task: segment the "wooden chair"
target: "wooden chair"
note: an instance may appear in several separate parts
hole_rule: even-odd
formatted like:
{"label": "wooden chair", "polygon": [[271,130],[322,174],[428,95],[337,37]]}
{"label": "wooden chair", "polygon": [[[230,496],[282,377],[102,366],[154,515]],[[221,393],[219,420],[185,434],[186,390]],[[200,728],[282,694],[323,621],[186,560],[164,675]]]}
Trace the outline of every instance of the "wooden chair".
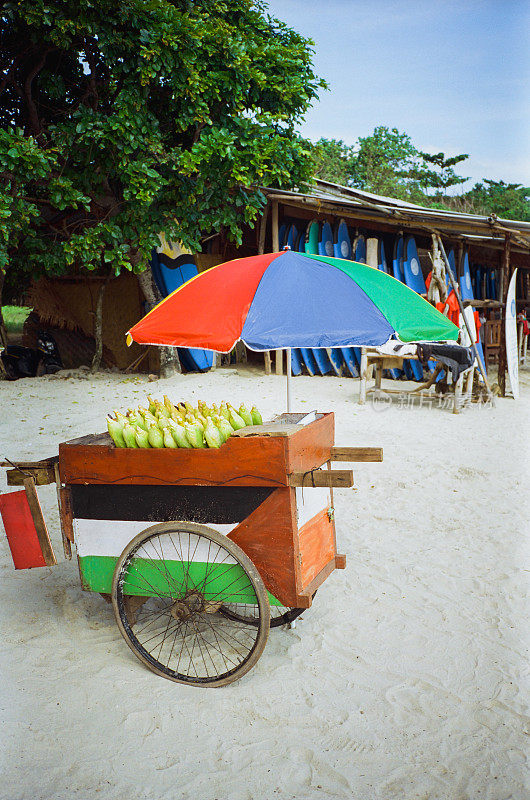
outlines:
{"label": "wooden chair", "polygon": [[498,362],[502,329],[502,320],[488,320],[485,322],[484,341],[484,350],[486,366],[489,364],[490,360],[494,363]]}

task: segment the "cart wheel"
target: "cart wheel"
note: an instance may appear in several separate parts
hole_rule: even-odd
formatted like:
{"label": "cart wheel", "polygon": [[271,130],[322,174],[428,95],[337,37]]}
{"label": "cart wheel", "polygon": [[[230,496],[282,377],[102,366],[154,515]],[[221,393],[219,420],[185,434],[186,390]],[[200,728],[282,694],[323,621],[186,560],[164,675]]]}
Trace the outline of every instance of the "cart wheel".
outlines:
{"label": "cart wheel", "polygon": [[[252,562],[239,546],[223,535],[205,526],[186,522],[171,522],[152,526],[135,537],[127,546],[117,562],[113,579],[112,598],[117,624],[128,645],[139,659],[156,674],[177,682],[205,686],[218,686],[227,684],[241,677],[254,666],[263,651],[269,631],[270,615],[268,596],[260,576]],[[239,606],[248,603],[252,610],[253,626],[220,613],[221,605],[234,603]],[[141,596],[145,602],[131,613],[130,596]]]}
{"label": "cart wheel", "polygon": [[[224,604],[220,609],[220,613],[233,620],[242,622],[248,625],[257,626],[258,615],[256,607],[240,604],[234,604]],[[288,624],[292,622],[308,609],[302,608],[287,607],[279,605],[270,605],[270,628],[273,628]],[[316,590],[312,597],[314,598],[316,594]]]}

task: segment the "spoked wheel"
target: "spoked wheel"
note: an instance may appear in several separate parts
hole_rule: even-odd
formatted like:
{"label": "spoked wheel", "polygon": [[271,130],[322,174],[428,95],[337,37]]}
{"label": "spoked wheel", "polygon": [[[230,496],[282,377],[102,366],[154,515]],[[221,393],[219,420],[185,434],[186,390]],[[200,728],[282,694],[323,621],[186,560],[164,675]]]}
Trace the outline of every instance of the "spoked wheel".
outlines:
{"label": "spoked wheel", "polygon": [[[258,617],[257,610],[253,605],[231,603],[229,604],[223,604],[219,610],[221,614],[235,621],[239,621],[245,624],[256,626]],[[303,612],[309,610],[304,608],[287,607],[280,605],[270,604],[270,628],[279,627],[283,625],[289,624],[299,617]],[[315,591],[313,599],[316,593]]]}
{"label": "spoked wheel", "polygon": [[[139,659],[154,672],[173,681],[195,685],[216,686],[227,684],[241,677],[254,666],[263,651],[269,631],[270,615],[268,596],[260,576],[252,562],[239,546],[223,535],[205,526],[184,522],[172,522],[152,526],[135,537],[124,550],[115,568],[112,591],[112,600],[118,626],[128,645]],[[219,612],[226,604],[252,608],[253,625]],[[138,598],[142,605],[130,602],[133,597]]]}
{"label": "spoked wheel", "polygon": [[[230,619],[248,625],[256,626],[258,617],[252,608],[238,604],[228,604],[222,606],[219,610],[221,614]],[[287,624],[295,620],[305,609],[271,605],[270,608],[270,627],[272,628]]]}

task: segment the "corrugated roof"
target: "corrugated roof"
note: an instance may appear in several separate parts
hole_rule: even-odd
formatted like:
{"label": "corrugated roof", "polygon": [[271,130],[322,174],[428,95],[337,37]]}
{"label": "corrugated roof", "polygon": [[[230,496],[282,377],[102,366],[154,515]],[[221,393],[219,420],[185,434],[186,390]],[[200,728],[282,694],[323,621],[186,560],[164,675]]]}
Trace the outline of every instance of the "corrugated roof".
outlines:
{"label": "corrugated roof", "polygon": [[397,224],[401,221],[403,224],[416,222],[450,231],[453,229],[460,234],[465,234],[468,227],[470,235],[477,236],[477,228],[485,238],[503,238],[506,233],[511,232],[519,239],[518,243],[530,249],[530,226],[529,222],[509,220],[492,215],[487,216],[468,214],[419,206],[399,199],[386,197],[317,179],[312,190],[307,193],[262,187],[265,193],[285,202],[293,202],[318,207],[321,202],[337,206],[337,214],[341,213],[339,207],[350,208],[352,212],[365,211]]}

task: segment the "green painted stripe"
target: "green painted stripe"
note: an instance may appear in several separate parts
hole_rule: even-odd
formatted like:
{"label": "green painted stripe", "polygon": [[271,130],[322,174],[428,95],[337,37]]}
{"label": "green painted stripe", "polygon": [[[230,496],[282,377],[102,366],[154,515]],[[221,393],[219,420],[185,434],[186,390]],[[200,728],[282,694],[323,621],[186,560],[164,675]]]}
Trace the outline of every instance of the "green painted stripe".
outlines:
{"label": "green painted stripe", "polygon": [[457,340],[459,328],[421,296],[389,274],[364,264],[343,259],[305,254],[308,258],[327,263],[343,272],[356,282],[386,318],[403,342],[423,340]]}
{"label": "green painted stripe", "polygon": [[[207,577],[203,592],[206,598],[212,600],[221,600],[227,603],[256,603],[256,596],[243,569],[237,564],[207,564],[199,562],[166,561],[163,568],[153,560],[135,559],[129,570],[124,586],[124,594],[145,596],[169,594],[168,580],[173,588],[180,586],[189,569],[189,578],[199,589],[204,582],[206,573]],[[108,556],[79,556],[79,564],[83,588],[92,592],[111,593],[114,570],[119,558]],[[269,593],[269,600],[272,606],[282,604]]]}

